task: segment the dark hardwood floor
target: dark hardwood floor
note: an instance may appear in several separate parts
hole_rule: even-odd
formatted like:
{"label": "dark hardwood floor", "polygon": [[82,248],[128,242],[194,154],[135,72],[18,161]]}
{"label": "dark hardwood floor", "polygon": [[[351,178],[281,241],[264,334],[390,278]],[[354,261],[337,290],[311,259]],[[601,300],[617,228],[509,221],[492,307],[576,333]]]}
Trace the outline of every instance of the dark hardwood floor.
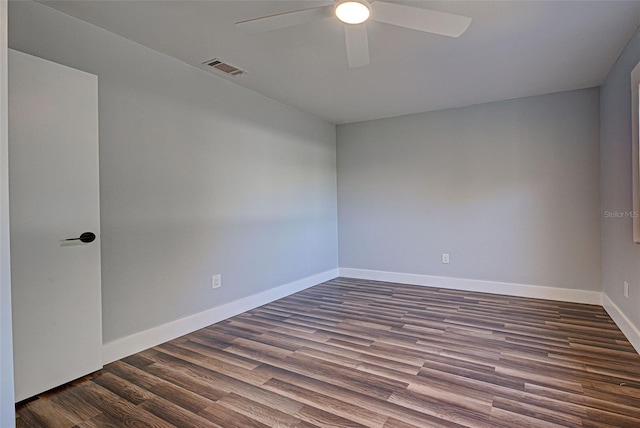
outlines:
{"label": "dark hardwood floor", "polygon": [[640,357],[601,307],[568,303],[338,278],[111,364],[99,372],[17,407],[17,427],[301,427],[506,427],[510,428],[565,426],[604,427],[640,427]]}

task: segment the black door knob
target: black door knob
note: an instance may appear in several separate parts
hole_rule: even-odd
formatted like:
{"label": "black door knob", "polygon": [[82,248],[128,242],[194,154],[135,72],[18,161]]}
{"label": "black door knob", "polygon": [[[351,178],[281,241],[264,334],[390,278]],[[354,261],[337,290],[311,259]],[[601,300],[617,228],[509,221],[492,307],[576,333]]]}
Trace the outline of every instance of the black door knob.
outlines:
{"label": "black door knob", "polygon": [[66,241],[70,241],[79,240],[84,243],[89,243],[94,241],[96,237],[95,233],[89,232],[84,232],[77,238],[70,238],[63,240]]}

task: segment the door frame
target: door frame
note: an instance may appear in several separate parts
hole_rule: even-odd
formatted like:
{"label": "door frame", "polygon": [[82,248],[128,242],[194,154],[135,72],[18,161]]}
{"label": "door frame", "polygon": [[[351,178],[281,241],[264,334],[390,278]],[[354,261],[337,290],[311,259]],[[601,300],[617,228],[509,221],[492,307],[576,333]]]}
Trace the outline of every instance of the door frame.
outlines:
{"label": "door frame", "polygon": [[8,44],[7,36],[8,26],[7,8],[8,4],[7,0],[0,0],[0,348],[0,426],[7,427],[15,426],[14,388],[13,375],[13,348],[11,306],[11,291],[9,229],[8,152]]}

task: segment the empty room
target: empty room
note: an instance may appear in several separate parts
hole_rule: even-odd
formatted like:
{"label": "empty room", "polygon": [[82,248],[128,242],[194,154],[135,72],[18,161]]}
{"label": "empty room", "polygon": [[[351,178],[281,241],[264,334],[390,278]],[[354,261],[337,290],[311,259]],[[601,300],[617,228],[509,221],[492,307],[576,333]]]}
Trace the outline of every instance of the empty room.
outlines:
{"label": "empty room", "polygon": [[387,427],[640,427],[640,112],[640,1],[162,0],[0,0],[0,427]]}

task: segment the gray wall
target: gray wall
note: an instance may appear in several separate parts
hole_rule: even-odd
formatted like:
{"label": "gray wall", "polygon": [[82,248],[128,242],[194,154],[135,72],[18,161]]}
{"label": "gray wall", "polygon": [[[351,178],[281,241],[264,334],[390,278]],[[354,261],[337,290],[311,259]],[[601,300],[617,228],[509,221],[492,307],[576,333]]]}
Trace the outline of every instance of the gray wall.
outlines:
{"label": "gray wall", "polygon": [[8,173],[8,146],[7,75],[7,5],[6,0],[0,0],[0,427],[8,428],[15,425],[14,400],[13,356],[11,296],[9,238]]}
{"label": "gray wall", "polygon": [[[632,242],[632,219],[628,217],[617,218],[604,216],[604,212],[632,212],[632,177],[631,172],[632,162],[631,93],[630,72],[640,60],[640,29],[634,35],[610,72],[601,89],[601,158],[602,180],[602,242],[603,264],[603,290],[636,326],[640,330],[640,245]],[[623,281],[628,281],[631,287],[629,299],[623,296]]]}
{"label": "gray wall", "polygon": [[[274,287],[337,267],[336,168],[335,133],[334,126],[103,30],[33,2],[11,2],[9,10],[9,47],[95,74],[99,77],[100,157],[104,339],[107,342]],[[222,273],[223,288],[211,291],[211,274]]]}
{"label": "gray wall", "polygon": [[[475,279],[597,291],[601,289],[600,235],[599,90],[588,89],[339,126],[337,130],[338,159],[339,263],[341,267]],[[451,262],[446,266],[439,261],[442,252],[450,253]]]}

